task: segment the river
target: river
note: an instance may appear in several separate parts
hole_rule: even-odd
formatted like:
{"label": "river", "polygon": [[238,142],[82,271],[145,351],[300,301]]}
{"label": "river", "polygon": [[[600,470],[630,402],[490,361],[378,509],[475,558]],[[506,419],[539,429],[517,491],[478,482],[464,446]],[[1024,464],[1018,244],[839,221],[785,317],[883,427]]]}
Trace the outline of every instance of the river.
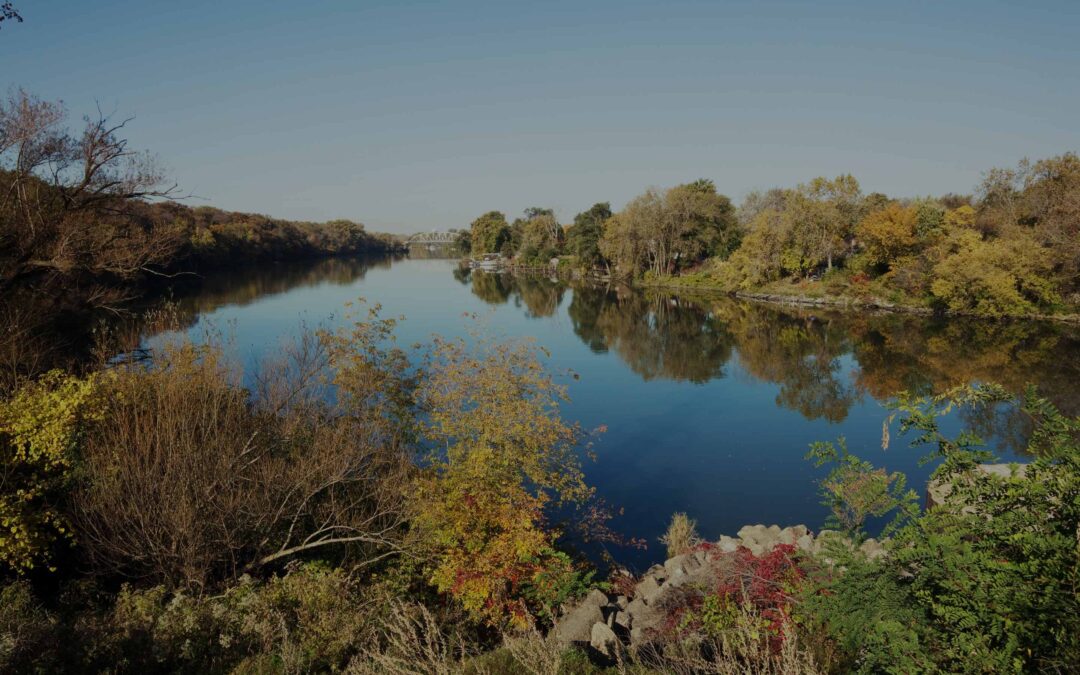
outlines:
{"label": "river", "polygon": [[[850,450],[890,470],[906,471],[911,486],[921,492],[931,468],[917,466],[922,450],[909,448],[893,427],[891,447],[882,450],[882,424],[890,411],[883,405],[902,388],[930,394],[962,382],[996,381],[1015,391],[1035,383],[1067,412],[1080,412],[1080,329],[1058,323],[951,321],[895,314],[847,314],[830,310],[782,308],[719,297],[677,295],[563,283],[552,279],[467,272],[449,259],[348,260],[334,259],[238,269],[209,276],[197,291],[177,301],[187,334],[199,341],[210,332],[224,333],[242,360],[252,360],[273,350],[303,325],[339,325],[347,303],[362,298],[382,305],[384,316],[404,316],[397,333],[401,345],[424,341],[432,335],[466,336],[478,328],[496,336],[531,336],[550,352],[549,365],[570,390],[564,416],[590,429],[606,425],[585,473],[603,501],[619,512],[612,525],[624,535],[648,541],[648,549],[611,548],[615,559],[638,568],[665,557],[658,539],[673,512],[684,511],[697,520],[700,533],[709,538],[735,533],[742,525],[756,523],[820,527],[827,514],[818,497],[816,484],[824,473],[803,459],[810,442],[845,437]],[[1021,460],[1026,421],[1011,409],[1001,409],[949,420],[945,427],[956,431],[962,422],[977,427],[1006,460]],[[170,336],[149,337],[151,347]]]}

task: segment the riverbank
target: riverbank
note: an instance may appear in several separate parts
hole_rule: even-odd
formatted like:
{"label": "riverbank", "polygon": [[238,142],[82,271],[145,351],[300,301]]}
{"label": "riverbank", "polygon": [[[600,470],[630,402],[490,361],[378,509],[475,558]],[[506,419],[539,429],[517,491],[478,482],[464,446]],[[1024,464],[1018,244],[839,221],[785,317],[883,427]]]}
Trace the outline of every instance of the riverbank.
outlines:
{"label": "riverbank", "polygon": [[[818,292],[802,288],[789,292],[774,284],[766,290],[733,290],[704,280],[697,276],[686,277],[687,282],[681,282],[682,277],[669,277],[636,282],[637,287],[648,289],[707,293],[772,304],[830,308],[848,311],[876,311],[928,316],[958,317],[1000,320],[1041,320],[1080,324],[1080,312],[1075,311],[1053,314],[1032,312],[991,315],[970,311],[962,311],[889,301],[873,295],[854,296],[829,294],[822,289]],[[808,284],[822,284],[818,281]]]}

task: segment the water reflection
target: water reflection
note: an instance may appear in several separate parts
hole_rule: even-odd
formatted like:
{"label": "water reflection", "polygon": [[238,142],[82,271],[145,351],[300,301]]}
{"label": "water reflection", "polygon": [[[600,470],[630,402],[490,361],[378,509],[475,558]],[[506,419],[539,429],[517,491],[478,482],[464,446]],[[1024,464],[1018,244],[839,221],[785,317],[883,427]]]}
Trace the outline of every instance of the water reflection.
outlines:
{"label": "water reflection", "polygon": [[[903,390],[932,395],[962,383],[997,382],[1018,394],[1033,382],[1066,413],[1080,413],[1080,337],[1075,326],[1042,322],[996,322],[961,319],[939,320],[917,315],[854,313],[777,306],[739,301],[726,297],[696,297],[578,283],[566,310],[575,334],[595,353],[612,352],[645,381],[659,378],[700,384],[725,376],[733,365],[753,378],[777,385],[776,405],[799,412],[805,419],[841,422],[865,396],[884,401]],[[563,300],[568,284],[541,277],[460,271],[454,275],[487,304],[513,303],[531,317],[553,316]],[[1027,435],[1026,420],[1012,408],[967,412],[969,425],[1013,448]]]}
{"label": "water reflection", "polygon": [[398,258],[387,256],[371,257],[333,258],[247,266],[207,273],[198,283],[176,289],[177,304],[185,325],[189,325],[201,314],[205,314],[225,305],[245,305],[262,298],[302,288],[325,284],[346,286],[361,280],[371,269],[389,269]]}

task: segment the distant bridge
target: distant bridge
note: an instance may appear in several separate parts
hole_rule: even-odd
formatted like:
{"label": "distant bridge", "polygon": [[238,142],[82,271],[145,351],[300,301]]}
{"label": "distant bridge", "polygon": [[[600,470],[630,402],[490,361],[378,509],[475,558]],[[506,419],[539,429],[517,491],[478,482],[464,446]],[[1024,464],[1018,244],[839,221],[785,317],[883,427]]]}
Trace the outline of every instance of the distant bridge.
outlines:
{"label": "distant bridge", "polygon": [[443,232],[433,231],[421,233],[414,235],[407,240],[406,244],[410,246],[415,245],[451,245],[455,243],[459,233],[455,232]]}

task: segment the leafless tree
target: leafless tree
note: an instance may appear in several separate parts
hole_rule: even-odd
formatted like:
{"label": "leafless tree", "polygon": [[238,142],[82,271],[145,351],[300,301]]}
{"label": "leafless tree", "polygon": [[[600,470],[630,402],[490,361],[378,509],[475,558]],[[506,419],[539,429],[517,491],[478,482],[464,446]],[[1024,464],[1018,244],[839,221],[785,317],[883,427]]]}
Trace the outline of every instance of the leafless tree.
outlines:
{"label": "leafless tree", "polygon": [[128,278],[141,274],[157,272],[181,244],[177,231],[169,225],[138,218],[137,205],[147,200],[175,195],[175,185],[167,185],[155,159],[149,154],[132,150],[120,135],[130,118],[117,122],[99,109],[94,117],[84,117],[83,132],[74,135],[65,127],[66,111],[62,102],[45,101],[17,88],[0,105],[0,290],[29,278],[37,279],[84,275]]}
{"label": "leafless tree", "polygon": [[23,22],[23,18],[17,9],[14,7],[12,2],[8,1],[0,3],[0,29],[4,21],[13,20],[19,23]]}

